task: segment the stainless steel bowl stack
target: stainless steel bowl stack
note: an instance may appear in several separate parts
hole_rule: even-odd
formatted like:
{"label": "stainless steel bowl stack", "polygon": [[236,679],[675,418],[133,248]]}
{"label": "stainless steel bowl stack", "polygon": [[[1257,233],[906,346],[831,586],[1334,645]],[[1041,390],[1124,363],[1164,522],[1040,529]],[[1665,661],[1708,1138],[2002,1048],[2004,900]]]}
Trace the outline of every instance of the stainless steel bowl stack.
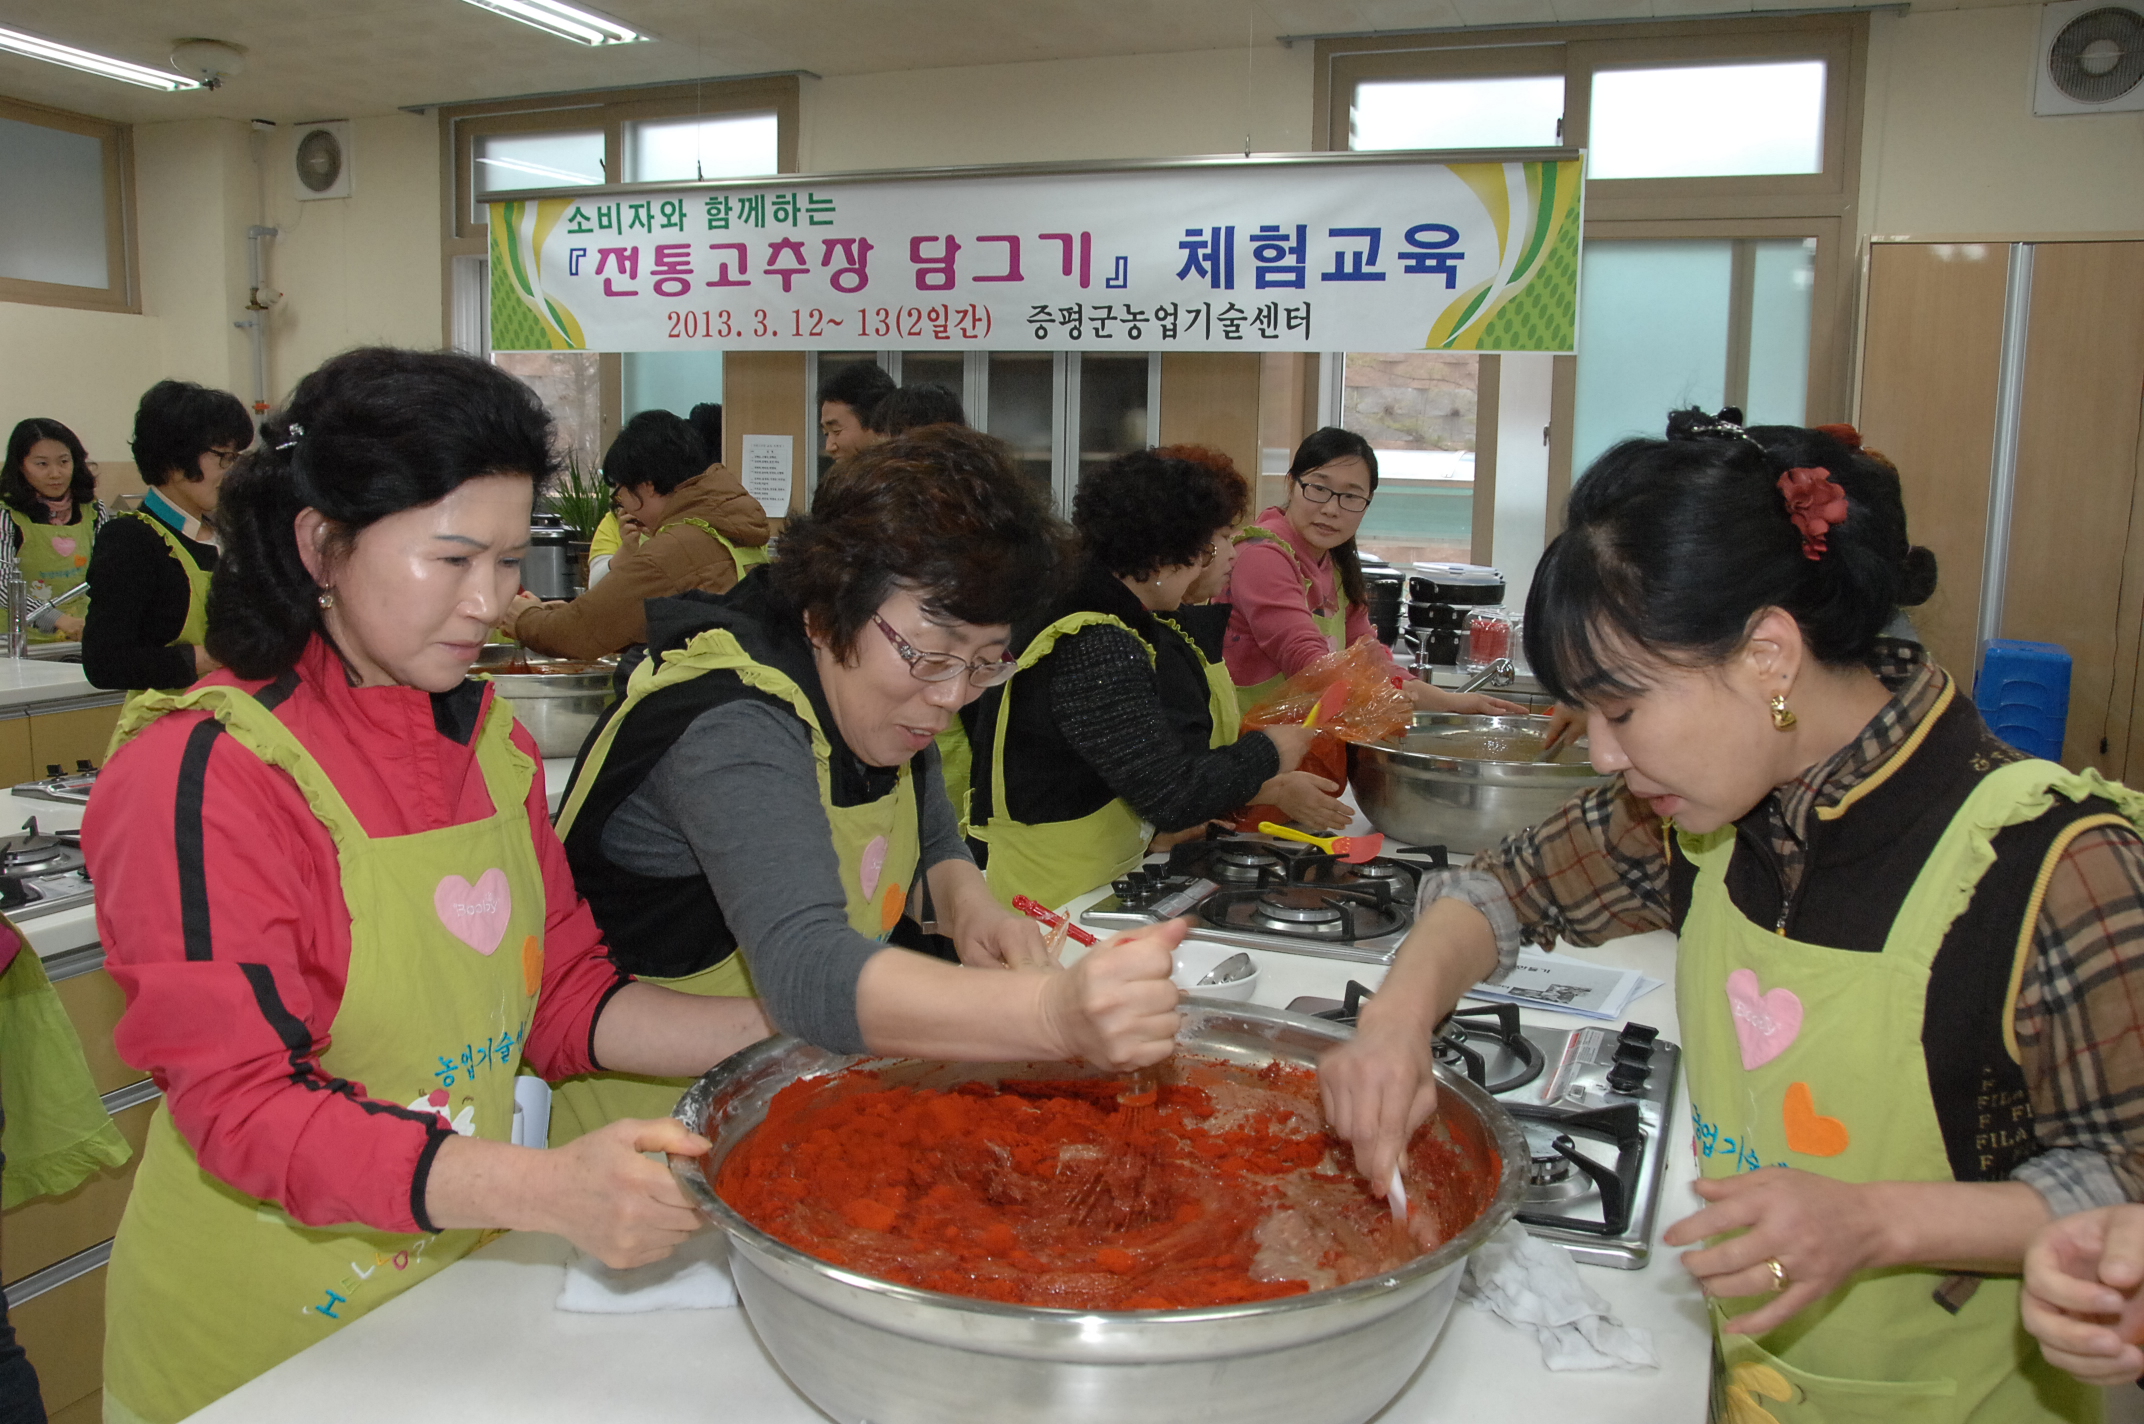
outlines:
{"label": "stainless steel bowl stack", "polygon": [[1486,759],[1474,754],[1485,739],[1509,738],[1513,757],[1528,758],[1546,744],[1547,717],[1478,716],[1447,713],[1417,714],[1412,730],[1397,743],[1358,745],[1349,777],[1362,813],[1377,829],[1406,844],[1441,844],[1454,852],[1472,853],[1493,846],[1512,834],[1541,822],[1572,797],[1605,780],[1585,759],[1582,749],[1563,749],[1552,762]]}
{"label": "stainless steel bowl stack", "polygon": [[[862,1061],[777,1037],[727,1059],[687,1091],[675,1115],[715,1144],[708,1159],[671,1158],[672,1171],[701,1212],[730,1235],[732,1272],[756,1332],[791,1383],[840,1424],[942,1424],[949,1420],[988,1420],[995,1424],[1176,1424],[1195,1417],[1239,1424],[1362,1424],[1400,1393],[1428,1353],[1452,1308],[1465,1257],[1512,1216],[1529,1154],[1512,1118],[1480,1089],[1439,1069],[1440,1111],[1496,1148],[1502,1167],[1489,1209],[1446,1245],[1392,1272],[1331,1290],[1253,1304],[1197,1310],[1103,1313],[1009,1305],[895,1285],[830,1265],[770,1237],[732,1210],[709,1185],[729,1151],[761,1120],[774,1093],[798,1078],[834,1073]],[[1191,1000],[1186,1003],[1182,1048],[1255,1068],[1276,1060],[1309,1065],[1349,1029],[1262,1006]],[[1068,1072],[1066,1065],[955,1065],[878,1060],[889,1081],[945,1086],[965,1079]]]}
{"label": "stainless steel bowl stack", "polygon": [[531,733],[542,757],[575,756],[611,699],[613,663],[607,659],[592,668],[589,663],[525,655],[528,672],[499,672],[521,653],[514,644],[490,644],[484,649],[471,673],[495,682],[500,694],[511,701],[513,713]]}

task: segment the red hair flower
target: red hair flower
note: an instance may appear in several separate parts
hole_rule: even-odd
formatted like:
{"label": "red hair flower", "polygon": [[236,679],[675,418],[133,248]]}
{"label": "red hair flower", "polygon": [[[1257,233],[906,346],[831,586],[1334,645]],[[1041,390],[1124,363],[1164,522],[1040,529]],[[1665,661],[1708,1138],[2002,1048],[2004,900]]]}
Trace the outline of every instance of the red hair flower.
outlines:
{"label": "red hair flower", "polygon": [[1842,524],[1848,516],[1849,506],[1845,492],[1833,479],[1829,470],[1819,467],[1801,467],[1787,470],[1776,483],[1785,499],[1790,518],[1801,534],[1804,556],[1816,561],[1828,550],[1826,536],[1829,530]]}

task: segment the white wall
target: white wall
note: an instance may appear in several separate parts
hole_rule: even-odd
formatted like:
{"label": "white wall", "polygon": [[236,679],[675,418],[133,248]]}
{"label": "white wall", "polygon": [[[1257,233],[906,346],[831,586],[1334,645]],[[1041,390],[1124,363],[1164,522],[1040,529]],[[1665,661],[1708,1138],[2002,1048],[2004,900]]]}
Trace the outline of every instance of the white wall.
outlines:
{"label": "white wall", "polygon": [[1862,234],[1927,236],[1997,234],[2144,232],[2144,112],[2040,118],[2031,113],[2039,4],[1873,15],[1863,175]]}

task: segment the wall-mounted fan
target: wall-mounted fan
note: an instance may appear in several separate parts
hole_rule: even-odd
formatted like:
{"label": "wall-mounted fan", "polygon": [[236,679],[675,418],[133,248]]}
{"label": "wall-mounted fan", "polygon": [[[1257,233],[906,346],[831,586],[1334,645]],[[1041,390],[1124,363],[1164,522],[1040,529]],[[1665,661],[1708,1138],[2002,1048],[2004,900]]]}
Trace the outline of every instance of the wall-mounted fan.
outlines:
{"label": "wall-mounted fan", "polygon": [[2036,59],[2035,114],[2058,115],[2144,110],[2144,3],[2109,3],[2105,0],[2064,0],[2044,6]]}
{"label": "wall-mounted fan", "polygon": [[301,200],[348,198],[353,190],[349,121],[321,121],[295,125],[293,175],[296,197]]}

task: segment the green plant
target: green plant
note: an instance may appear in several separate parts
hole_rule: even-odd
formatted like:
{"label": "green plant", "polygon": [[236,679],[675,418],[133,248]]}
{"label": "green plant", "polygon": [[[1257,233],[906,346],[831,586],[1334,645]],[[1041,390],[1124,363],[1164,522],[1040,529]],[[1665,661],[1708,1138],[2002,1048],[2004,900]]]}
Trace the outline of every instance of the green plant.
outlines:
{"label": "green plant", "polygon": [[544,506],[547,511],[558,516],[580,541],[587,541],[611,508],[611,492],[607,483],[581,466],[577,452],[568,452],[566,472],[545,496]]}

